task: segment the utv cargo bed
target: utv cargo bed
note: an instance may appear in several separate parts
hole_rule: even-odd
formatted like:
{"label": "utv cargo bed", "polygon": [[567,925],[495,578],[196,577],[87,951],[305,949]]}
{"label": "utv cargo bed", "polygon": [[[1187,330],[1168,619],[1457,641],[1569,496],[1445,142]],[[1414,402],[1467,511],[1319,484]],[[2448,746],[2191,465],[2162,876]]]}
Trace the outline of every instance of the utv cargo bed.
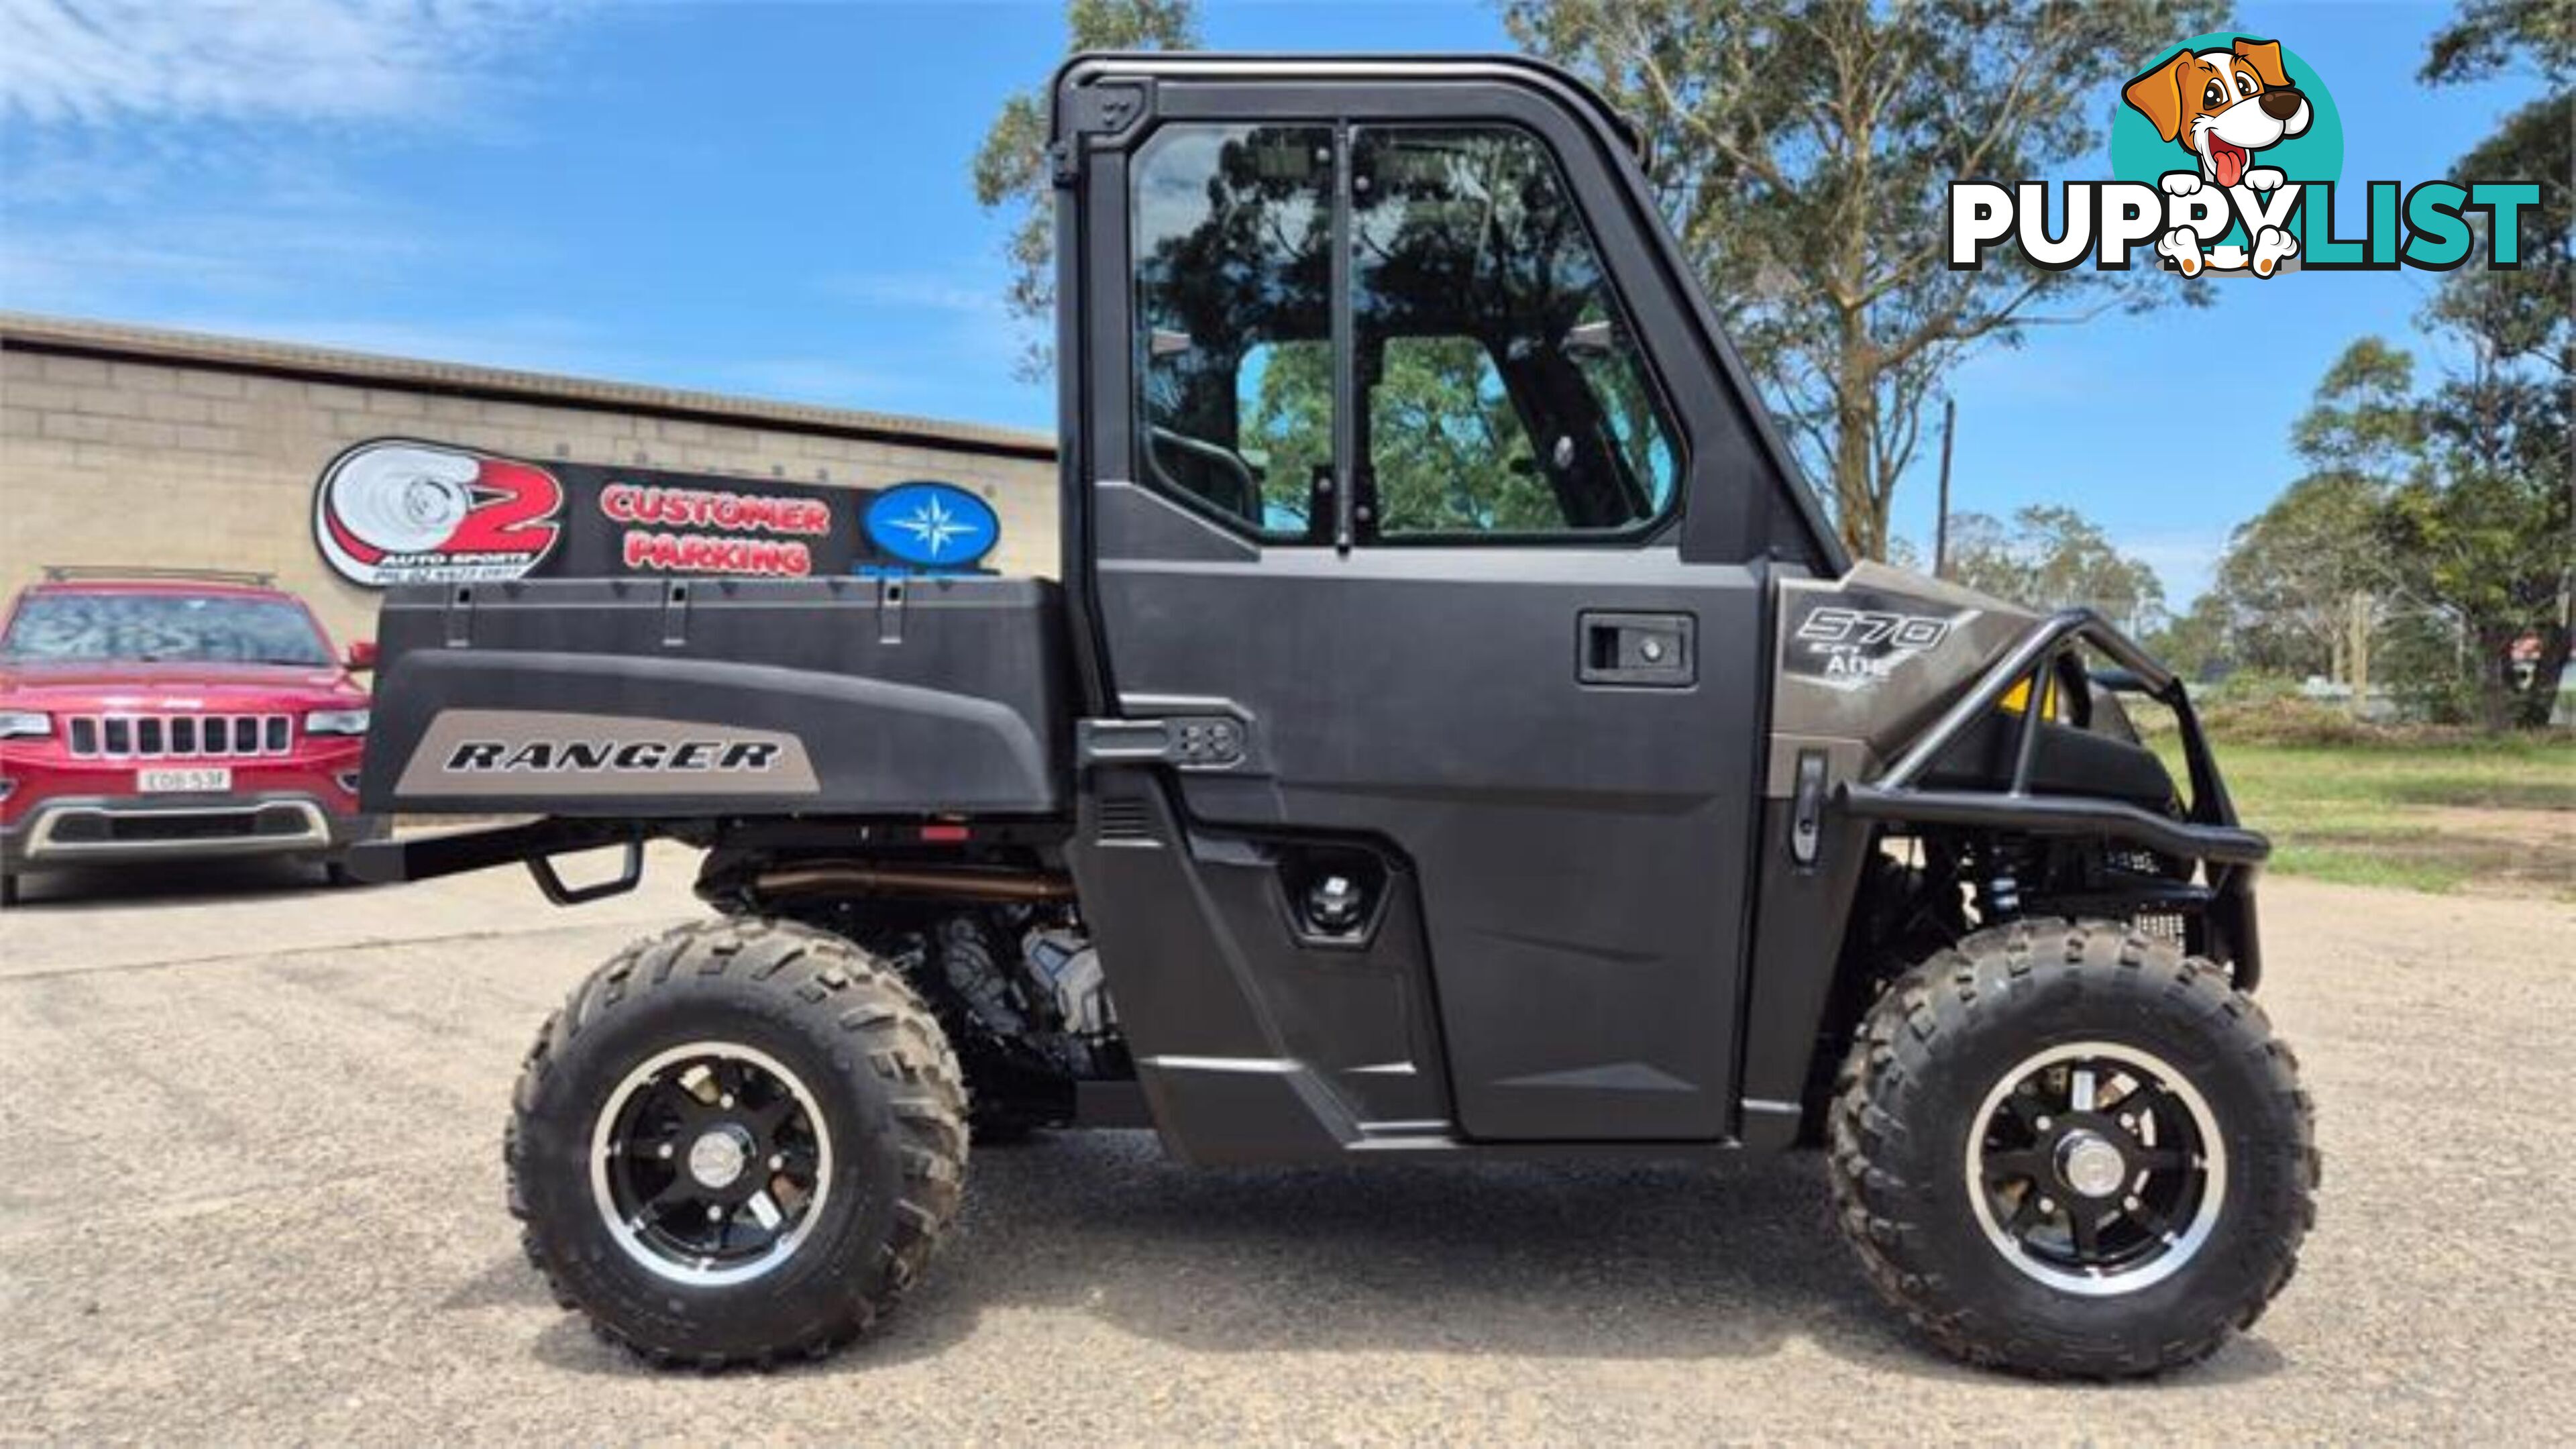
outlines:
{"label": "utv cargo bed", "polygon": [[968,577],[771,580],[562,580],[419,586],[389,592],[380,613],[380,683],[362,785],[365,809],[407,813],[539,813],[553,816],[1059,814],[1068,810],[1068,692],[1058,587],[1043,580]]}

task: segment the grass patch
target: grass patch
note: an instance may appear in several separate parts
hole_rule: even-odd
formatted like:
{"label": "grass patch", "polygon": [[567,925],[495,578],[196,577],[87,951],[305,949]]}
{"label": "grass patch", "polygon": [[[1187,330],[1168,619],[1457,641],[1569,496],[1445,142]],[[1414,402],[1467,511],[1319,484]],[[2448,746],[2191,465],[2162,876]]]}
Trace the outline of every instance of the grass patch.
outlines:
{"label": "grass patch", "polygon": [[2445,894],[2456,891],[2469,877],[2469,873],[2446,862],[2382,848],[2352,849],[2285,842],[2277,847],[2268,868],[2274,872],[2337,883]]}
{"label": "grass patch", "polygon": [[[2468,887],[2576,899],[2576,737],[2419,741],[2395,739],[2332,745],[2232,741],[2222,736],[2214,743],[2215,757],[2242,819],[2276,841],[2272,869],[2328,880],[2442,892]],[[2168,734],[2156,742],[2180,776],[2179,751]]]}

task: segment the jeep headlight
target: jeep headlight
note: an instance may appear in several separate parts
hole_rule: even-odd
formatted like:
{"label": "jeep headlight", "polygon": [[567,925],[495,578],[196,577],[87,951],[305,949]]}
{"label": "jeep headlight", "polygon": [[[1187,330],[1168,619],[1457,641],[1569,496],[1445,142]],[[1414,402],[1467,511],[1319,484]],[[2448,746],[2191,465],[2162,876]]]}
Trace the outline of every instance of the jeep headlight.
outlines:
{"label": "jeep headlight", "polygon": [[365,708],[313,711],[307,715],[305,725],[308,735],[363,735],[368,731],[371,711]]}
{"label": "jeep headlight", "polygon": [[0,710],[0,739],[48,737],[52,733],[49,715],[40,711]]}

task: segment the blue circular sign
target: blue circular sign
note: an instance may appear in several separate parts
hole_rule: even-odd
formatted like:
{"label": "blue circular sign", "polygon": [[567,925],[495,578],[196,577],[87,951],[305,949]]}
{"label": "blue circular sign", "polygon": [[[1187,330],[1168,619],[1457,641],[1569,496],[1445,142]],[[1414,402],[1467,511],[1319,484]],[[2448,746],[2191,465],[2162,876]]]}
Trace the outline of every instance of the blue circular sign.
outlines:
{"label": "blue circular sign", "polygon": [[870,504],[863,518],[866,536],[880,552],[904,563],[931,569],[972,568],[998,545],[1000,528],[997,512],[981,496],[956,485],[935,481],[913,481],[888,488]]}

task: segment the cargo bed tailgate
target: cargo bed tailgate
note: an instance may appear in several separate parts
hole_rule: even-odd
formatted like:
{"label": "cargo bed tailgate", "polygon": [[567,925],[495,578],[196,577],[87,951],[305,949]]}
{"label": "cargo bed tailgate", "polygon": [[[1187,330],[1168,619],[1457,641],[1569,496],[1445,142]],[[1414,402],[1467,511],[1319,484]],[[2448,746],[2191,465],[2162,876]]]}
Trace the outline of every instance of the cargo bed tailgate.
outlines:
{"label": "cargo bed tailgate", "polygon": [[379,617],[380,670],[361,790],[372,813],[543,813],[566,816],[1060,814],[1068,802],[1070,712],[1057,586],[1043,579],[925,578],[548,580],[404,587],[388,594]]}

